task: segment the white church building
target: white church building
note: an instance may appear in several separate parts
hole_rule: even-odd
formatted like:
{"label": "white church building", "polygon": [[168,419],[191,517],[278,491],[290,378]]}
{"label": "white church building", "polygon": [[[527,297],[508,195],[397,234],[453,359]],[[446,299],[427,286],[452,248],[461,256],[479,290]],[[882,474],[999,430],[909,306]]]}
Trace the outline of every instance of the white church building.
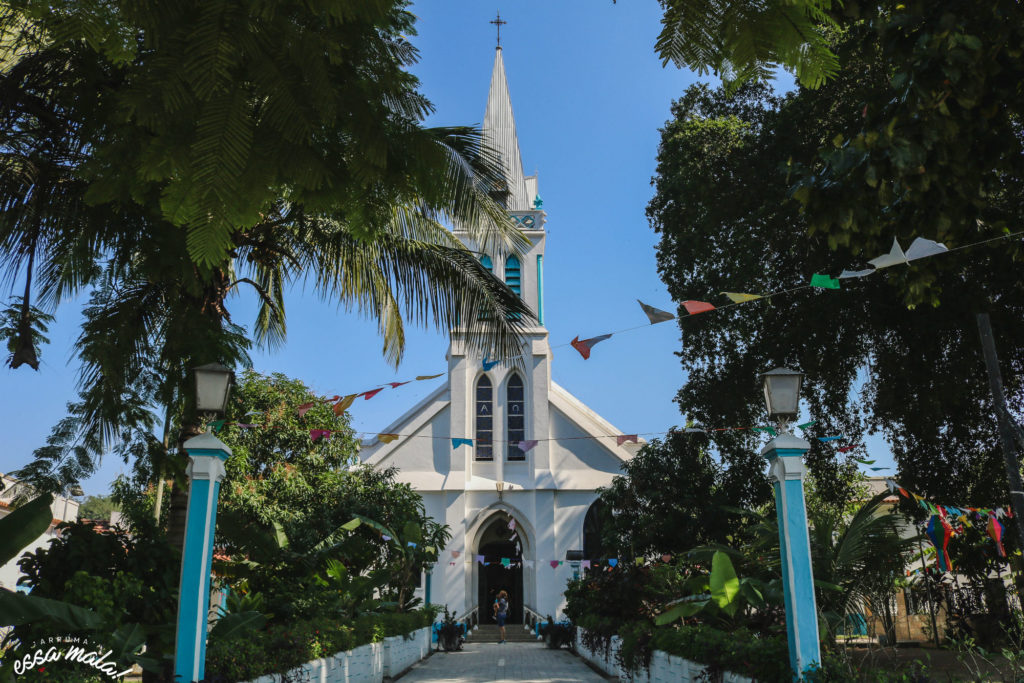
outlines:
{"label": "white church building", "polygon": [[[541,210],[536,176],[524,176],[501,48],[497,47],[483,127],[485,141],[502,156],[509,185],[506,206],[532,244],[522,259],[511,256],[503,262],[485,254],[480,260],[531,306],[540,324],[526,329],[523,351],[525,374],[506,363],[490,364],[468,353],[456,337],[448,347],[448,381],[383,431],[407,436],[387,444],[375,439],[363,445],[361,460],[369,465],[399,468],[398,478],[422,494],[428,515],[450,527],[453,538],[417,592],[423,598],[429,581],[431,603],[445,605],[460,617],[480,606],[480,621],[489,622],[494,593],[504,588],[511,596],[510,623],[522,623],[524,608],[540,615],[560,616],[565,603],[562,591],[578,566],[572,559],[598,559],[601,553],[596,533],[596,488],[608,485],[639,447],[636,443],[618,444],[618,430],[551,379],[552,354],[544,322],[543,287],[546,212]],[[451,437],[473,439],[472,444],[453,448]],[[516,445],[522,441],[537,443],[525,452]]]}

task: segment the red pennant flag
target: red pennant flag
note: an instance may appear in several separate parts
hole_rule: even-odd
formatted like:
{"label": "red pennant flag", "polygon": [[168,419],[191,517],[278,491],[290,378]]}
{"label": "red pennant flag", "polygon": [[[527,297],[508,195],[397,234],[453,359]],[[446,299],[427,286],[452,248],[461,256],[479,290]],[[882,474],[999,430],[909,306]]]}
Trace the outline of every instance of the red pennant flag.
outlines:
{"label": "red pennant flag", "polygon": [[389,384],[391,388],[396,388],[405,384],[409,383],[409,381],[404,381],[406,382],[391,382],[387,383]]}
{"label": "red pennant flag", "polygon": [[310,402],[299,405],[297,411],[300,418],[304,416],[316,403]]}
{"label": "red pennant flag", "polygon": [[672,556],[669,554],[662,554],[661,559],[666,563],[670,561]]}
{"label": "red pennant flag", "polygon": [[382,390],[382,387],[377,389],[365,392],[362,394],[365,400],[369,400],[372,398]]}
{"label": "red pennant flag", "polygon": [[683,306],[691,316],[692,315],[715,310],[715,306],[707,302],[695,301],[684,301]]}
{"label": "red pennant flag", "polygon": [[638,443],[638,434],[624,434],[617,436],[617,445],[620,446],[627,442],[631,442]]}
{"label": "red pennant flag", "polygon": [[321,439],[325,440],[329,440],[331,435],[331,431],[329,430],[314,429],[309,431],[311,440],[315,442]]}
{"label": "red pennant flag", "polygon": [[606,340],[612,336],[612,334],[607,334],[583,340],[579,340],[577,335],[570,343],[581,355],[585,360],[589,359],[592,347],[602,341]]}
{"label": "red pennant flag", "polygon": [[554,569],[558,567],[559,565],[559,561],[557,560],[551,560],[550,562],[550,566]]}
{"label": "red pennant flag", "polygon": [[854,444],[842,446],[837,449],[839,453],[846,453],[856,448],[860,444]]}

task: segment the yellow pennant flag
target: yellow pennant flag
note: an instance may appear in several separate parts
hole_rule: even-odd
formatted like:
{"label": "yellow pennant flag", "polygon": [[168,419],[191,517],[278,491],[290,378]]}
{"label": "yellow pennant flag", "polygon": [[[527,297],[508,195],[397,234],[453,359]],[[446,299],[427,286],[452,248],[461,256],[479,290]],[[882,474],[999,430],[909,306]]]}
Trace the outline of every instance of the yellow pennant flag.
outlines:
{"label": "yellow pennant flag", "polygon": [[726,292],[720,293],[726,296],[734,303],[744,303],[762,298],[762,296],[760,295],[744,293]]}
{"label": "yellow pennant flag", "polygon": [[351,394],[343,397],[334,404],[333,409],[335,415],[339,416],[349,409],[358,394]]}
{"label": "yellow pennant flag", "polygon": [[414,379],[419,380],[428,380],[436,378],[441,376],[445,373],[442,373],[433,375],[425,376],[418,376]]}
{"label": "yellow pennant flag", "polygon": [[377,435],[378,440],[386,444],[391,443],[399,438],[399,434],[389,433],[382,433]]}

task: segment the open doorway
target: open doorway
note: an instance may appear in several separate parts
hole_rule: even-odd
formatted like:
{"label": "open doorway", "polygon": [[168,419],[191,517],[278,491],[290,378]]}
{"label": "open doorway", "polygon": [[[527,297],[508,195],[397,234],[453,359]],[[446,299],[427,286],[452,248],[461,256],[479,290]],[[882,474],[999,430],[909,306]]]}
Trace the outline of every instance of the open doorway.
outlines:
{"label": "open doorway", "polygon": [[510,606],[507,623],[514,624],[523,623],[523,587],[522,544],[510,518],[500,515],[488,523],[480,537],[477,554],[484,556],[485,565],[475,563],[478,574],[478,601],[481,623],[495,623],[493,604],[498,593],[503,589],[508,593]]}

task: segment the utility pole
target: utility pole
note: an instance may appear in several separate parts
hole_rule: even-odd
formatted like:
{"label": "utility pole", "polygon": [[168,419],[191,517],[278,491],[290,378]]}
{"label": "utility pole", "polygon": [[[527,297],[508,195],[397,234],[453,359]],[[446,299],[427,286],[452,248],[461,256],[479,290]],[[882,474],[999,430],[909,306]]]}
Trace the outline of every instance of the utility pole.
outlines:
{"label": "utility pole", "polygon": [[1024,553],[1024,488],[1021,478],[1019,461],[1017,455],[1017,428],[1007,408],[997,354],[994,342],[990,319],[988,313],[978,313],[977,322],[995,410],[997,417],[1012,508],[1014,524],[1018,537],[1019,546]]}

